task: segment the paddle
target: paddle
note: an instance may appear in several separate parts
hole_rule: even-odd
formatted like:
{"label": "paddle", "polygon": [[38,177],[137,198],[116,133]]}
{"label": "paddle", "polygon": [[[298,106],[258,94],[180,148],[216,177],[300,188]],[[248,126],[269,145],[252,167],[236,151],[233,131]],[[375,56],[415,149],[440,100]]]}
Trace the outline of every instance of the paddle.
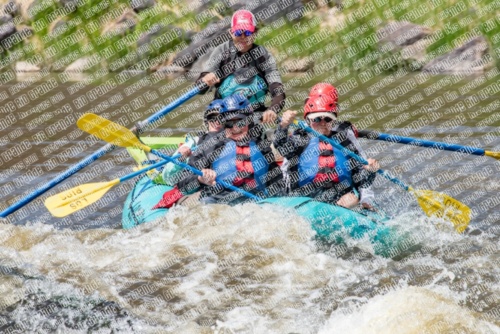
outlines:
{"label": "paddle", "polygon": [[[77,122],[77,126],[82,130],[87,132],[111,144],[122,147],[135,147],[149,153],[150,152],[160,157],[186,169],[187,169],[197,175],[203,176],[203,173],[199,170],[191,166],[176,160],[171,157],[149,147],[140,142],[133,132],[122,126],[97,115],[88,113],[81,116]],[[261,200],[261,198],[225,182],[217,177],[216,179],[217,183],[228,189],[238,192],[254,200]]]}
{"label": "paddle", "polygon": [[466,154],[476,155],[481,156],[488,156],[498,160],[500,160],[500,152],[487,151],[483,149],[467,146],[463,146],[455,144],[450,144],[441,142],[437,142],[394,135],[387,134],[369,130],[359,131],[359,136],[364,138],[384,141],[426,147],[458,152]]}
{"label": "paddle", "polygon": [[[115,145],[107,144],[96,152],[75,164],[57,176],[28,195],[4,210],[0,213],[0,217],[4,218],[22,207],[58,184],[101,157],[115,148]],[[202,87],[196,86],[168,105],[163,109],[154,114],[145,120],[139,123],[137,127],[132,128],[131,131],[141,132],[144,127],[148,125],[153,125],[160,119],[180,105],[199,93]]]}
{"label": "paddle", "polygon": [[[64,217],[69,215],[86,207],[102,198],[112,187],[150,170],[162,166],[170,161],[164,160],[127,175],[121,178],[106,182],[91,183],[80,185],[63,192],[57,194],[46,199],[44,204],[51,214],[56,217]],[[172,157],[173,159],[177,158],[181,155],[179,154]]]}
{"label": "paddle", "polygon": [[[466,205],[447,195],[429,190],[417,190],[412,187],[407,185],[398,179],[389,175],[386,171],[379,169],[377,172],[387,179],[398,185],[407,191],[415,195],[419,204],[422,209],[429,217],[434,216],[445,218],[452,222],[456,230],[461,234],[466,228],[470,221],[471,210]],[[345,154],[350,156],[364,165],[368,165],[368,161],[349,150],[341,145],[335,140],[322,135],[311,128],[307,124],[302,121],[298,121],[294,120],[294,124],[324,141],[329,143],[335,148],[340,150]]]}

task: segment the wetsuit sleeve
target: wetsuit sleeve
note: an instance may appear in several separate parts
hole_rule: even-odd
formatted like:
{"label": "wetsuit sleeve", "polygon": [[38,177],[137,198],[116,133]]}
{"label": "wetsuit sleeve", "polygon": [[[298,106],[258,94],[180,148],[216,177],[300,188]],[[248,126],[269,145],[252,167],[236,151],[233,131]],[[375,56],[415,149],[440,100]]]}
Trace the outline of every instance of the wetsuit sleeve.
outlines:
{"label": "wetsuit sleeve", "polygon": [[272,99],[270,107],[268,108],[278,114],[283,108],[285,103],[285,95],[284,88],[280,74],[278,70],[276,61],[274,57],[270,52],[266,50],[265,62],[261,67],[264,73],[266,82],[269,84],[269,90]]}
{"label": "wetsuit sleeve", "polygon": [[280,83],[275,82],[271,83],[269,88],[271,95],[271,104],[269,108],[267,109],[271,110],[277,114],[282,110],[285,104],[285,100],[286,96],[284,90],[284,86]]}
{"label": "wetsuit sleeve", "polygon": [[[162,176],[164,183],[168,185],[173,186],[178,182],[179,178],[177,175],[183,171],[183,168],[169,161],[165,166],[162,172]],[[189,138],[181,147],[187,147],[193,149],[198,138],[193,139]],[[184,162],[185,158],[181,157],[178,160]],[[174,156],[179,153],[179,149],[174,152]]]}
{"label": "wetsuit sleeve", "polygon": [[359,190],[369,188],[373,183],[376,176],[376,173],[368,171],[369,170],[364,169],[362,165],[356,161],[356,162],[353,169],[352,170],[352,175],[354,186],[355,188]]}
{"label": "wetsuit sleeve", "polygon": [[347,137],[352,144],[353,148],[355,148],[355,152],[356,152],[361,156],[366,159],[367,158],[366,154],[362,148],[358,140],[353,131],[354,130],[348,129],[347,132]]}
{"label": "wetsuit sleeve", "polygon": [[[225,54],[224,50],[225,48],[223,44],[216,47],[212,52],[208,60],[204,65],[203,69],[200,75],[196,81],[197,84],[200,84],[203,77],[209,73],[217,73],[218,76],[221,77],[221,70],[220,68]],[[210,87],[206,87],[206,88],[200,91],[200,94],[204,94],[208,91]]]}
{"label": "wetsuit sleeve", "polygon": [[[183,172],[177,174],[179,180],[177,184],[178,188],[183,194],[187,194],[192,192],[200,188],[200,184],[198,180],[198,176],[186,170],[181,171]],[[189,165],[195,168],[200,170],[204,168],[209,168],[210,166],[209,161],[206,157],[204,152],[200,148],[194,152],[189,159]]]}

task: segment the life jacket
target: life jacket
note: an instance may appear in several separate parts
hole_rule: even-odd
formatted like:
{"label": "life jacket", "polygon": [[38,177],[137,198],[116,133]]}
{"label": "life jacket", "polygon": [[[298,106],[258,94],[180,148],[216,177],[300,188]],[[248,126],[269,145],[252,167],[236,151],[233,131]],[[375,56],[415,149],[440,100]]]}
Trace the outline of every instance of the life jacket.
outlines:
{"label": "life jacket", "polygon": [[237,146],[234,141],[228,141],[222,150],[220,155],[212,164],[212,169],[216,172],[218,177],[239,187],[245,184],[252,188],[255,188],[267,194],[265,178],[269,169],[269,165],[263,154],[260,151],[254,141],[250,141],[249,146]]}
{"label": "life jacket", "polygon": [[244,82],[239,83],[235,75],[231,74],[224,80],[218,89],[219,94],[223,98],[239,93],[243,94],[248,99],[251,104],[257,103],[264,104],[266,95],[268,89],[264,79],[257,75]]}
{"label": "life jacket", "polygon": [[323,183],[327,188],[329,184],[347,182],[352,188],[353,184],[350,170],[348,168],[348,159],[341,151],[333,149],[332,145],[321,141],[316,137],[310,139],[308,145],[299,157],[298,165],[299,177],[299,186],[303,186],[309,183]]}
{"label": "life jacket", "polygon": [[228,75],[217,87],[215,98],[224,98],[239,92],[244,94],[252,104],[257,103],[264,105],[265,97],[269,89],[269,85],[265,77],[265,73],[262,69],[267,60],[263,55],[253,58],[252,49],[262,47],[255,45],[251,50],[246,53],[247,61],[244,66],[239,67],[235,63],[239,53],[233,41],[229,41],[229,56],[224,58],[219,66],[232,74]]}

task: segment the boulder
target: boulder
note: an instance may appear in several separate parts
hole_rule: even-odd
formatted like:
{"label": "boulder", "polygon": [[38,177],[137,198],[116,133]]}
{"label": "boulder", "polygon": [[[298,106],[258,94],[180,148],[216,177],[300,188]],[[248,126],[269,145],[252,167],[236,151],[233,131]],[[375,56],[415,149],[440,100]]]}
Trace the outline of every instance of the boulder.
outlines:
{"label": "boulder", "polygon": [[80,58],[76,60],[69,65],[68,65],[64,71],[65,72],[84,72],[95,66],[96,64],[100,63],[99,57],[95,54],[92,56],[88,56]]}
{"label": "boulder", "polygon": [[20,61],[15,63],[15,71],[18,72],[37,72],[41,70],[41,68],[40,67],[29,63],[24,61]]}
{"label": "boulder", "polygon": [[285,71],[289,73],[298,72],[305,72],[313,68],[314,66],[314,61],[308,57],[304,58],[299,58],[291,59],[289,58],[282,62],[281,66],[280,67]]}
{"label": "boulder", "polygon": [[0,43],[2,43],[7,38],[11,36],[17,32],[17,30],[12,20],[8,21],[8,17],[4,16],[0,18],[1,22],[2,22],[0,26]]}
{"label": "boulder", "polygon": [[0,11],[0,15],[8,15],[12,17],[19,14],[19,6],[13,1],[11,0],[6,3],[1,5],[0,6],[1,10]]}
{"label": "boulder", "polygon": [[475,72],[482,72],[493,64],[493,59],[489,53],[489,46],[485,37],[481,36],[477,36],[459,47],[446,54],[434,59],[425,65],[422,69],[422,71],[434,74],[439,74],[443,73],[450,74],[457,74]]}
{"label": "boulder", "polygon": [[154,0],[131,0],[130,3],[130,5],[134,12],[138,13],[142,11],[155,6],[156,5],[156,1]]}
{"label": "boulder", "polygon": [[392,48],[396,48],[411,45],[424,38],[430,35],[432,31],[429,27],[421,26],[405,21],[399,22],[391,22],[378,31],[379,38],[379,43],[383,45],[386,44],[391,44]]}
{"label": "boulder", "polygon": [[413,60],[420,61],[424,59],[426,54],[425,51],[429,43],[426,38],[432,34],[432,30],[427,27],[418,25],[405,21],[399,22],[391,22],[376,32],[379,39],[379,49],[384,53],[392,54],[400,52],[402,60]]}
{"label": "boulder", "polygon": [[77,8],[78,6],[78,0],[58,0],[59,5],[62,7],[71,6],[73,8]]}
{"label": "boulder", "polygon": [[185,73],[185,69],[183,67],[172,65],[167,65],[165,66],[161,66],[156,69],[156,73],[161,77],[165,79],[171,80],[176,78],[180,76]]}
{"label": "boulder", "polygon": [[[166,37],[170,40],[180,39],[185,41],[189,40],[191,33],[185,31],[184,29],[172,25],[154,24],[147,32],[142,34],[139,38],[136,44],[138,49],[145,46],[153,43],[158,38],[164,35],[169,35]],[[160,46],[164,45],[163,41],[159,41]],[[157,48],[153,44],[151,48]]]}
{"label": "boulder", "polygon": [[54,38],[65,33],[69,28],[68,24],[66,20],[61,18],[56,20],[49,25],[48,29],[48,33],[50,37]]}
{"label": "boulder", "polygon": [[4,16],[0,16],[0,25],[8,24],[9,23],[13,23],[13,19],[12,16],[8,15],[2,15]]}
{"label": "boulder", "polygon": [[137,24],[137,16],[134,11],[130,10],[125,10],[121,16],[115,20],[108,23],[103,27],[102,32],[103,35],[110,34],[114,36],[118,35],[122,36],[134,30]]}
{"label": "boulder", "polygon": [[13,26],[13,22],[8,22],[10,23],[5,24],[0,27],[2,34],[0,41],[1,46],[5,49],[9,49],[17,45],[22,45],[23,40],[30,38],[33,34],[34,31],[31,27],[22,25],[17,27]]}
{"label": "boulder", "polygon": [[210,57],[211,53],[214,48],[212,47],[208,49],[207,49],[205,54],[204,54],[195,61],[192,65],[187,74],[187,78],[193,81],[194,81],[199,77],[201,73],[204,69],[207,62]]}
{"label": "boulder", "polygon": [[186,48],[175,55],[173,62],[174,65],[190,69],[197,59],[208,53],[210,53],[212,49],[231,38],[228,31],[230,27],[230,21],[231,17],[225,17],[225,18],[215,23],[209,24],[206,28],[192,36],[190,45]]}
{"label": "boulder", "polygon": [[[264,22],[265,24],[269,24],[282,17],[286,17],[288,21],[293,21],[301,18],[305,12],[305,8],[301,0],[289,0],[284,2],[283,0],[253,1],[243,0],[239,0],[235,1],[230,1],[230,8],[234,11],[241,9],[248,9],[254,14],[258,22]],[[286,3],[286,8],[284,4],[284,3]]]}

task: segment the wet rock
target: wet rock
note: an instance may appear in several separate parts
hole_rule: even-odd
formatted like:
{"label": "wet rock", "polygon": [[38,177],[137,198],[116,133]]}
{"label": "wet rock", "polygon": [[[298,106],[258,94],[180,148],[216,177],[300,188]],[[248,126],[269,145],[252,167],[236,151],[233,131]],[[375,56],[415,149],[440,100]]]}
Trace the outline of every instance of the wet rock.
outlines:
{"label": "wet rock", "polygon": [[376,32],[379,38],[379,49],[385,54],[390,54],[400,53],[402,60],[413,60],[420,61],[424,59],[426,54],[425,50],[430,42],[426,38],[432,34],[432,30],[427,27],[418,25],[405,21],[399,22],[391,22]]}
{"label": "wet rock", "polygon": [[489,48],[487,40],[483,36],[479,36],[472,39],[461,46],[448,53],[433,60],[428,63],[423,67],[422,71],[434,74],[446,73],[447,74],[455,74],[475,72],[481,72],[493,65],[493,60],[489,52]]}
{"label": "wet rock", "polygon": [[135,11],[134,12],[138,13],[142,11],[155,6],[156,5],[156,1],[154,0],[131,0],[130,3],[131,8]]}

